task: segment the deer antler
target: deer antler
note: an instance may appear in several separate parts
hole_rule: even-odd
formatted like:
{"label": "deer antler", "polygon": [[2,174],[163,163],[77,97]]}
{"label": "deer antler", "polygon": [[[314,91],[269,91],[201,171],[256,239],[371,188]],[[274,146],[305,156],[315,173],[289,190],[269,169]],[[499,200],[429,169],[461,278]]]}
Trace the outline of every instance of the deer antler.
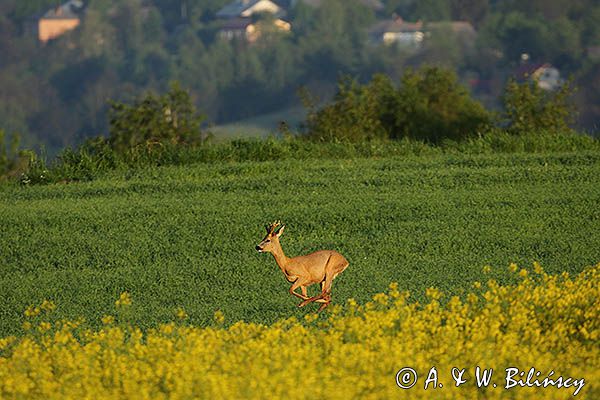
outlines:
{"label": "deer antler", "polygon": [[277,228],[281,225],[281,221],[279,220],[278,220],[266,226],[265,227],[268,234],[273,234]]}

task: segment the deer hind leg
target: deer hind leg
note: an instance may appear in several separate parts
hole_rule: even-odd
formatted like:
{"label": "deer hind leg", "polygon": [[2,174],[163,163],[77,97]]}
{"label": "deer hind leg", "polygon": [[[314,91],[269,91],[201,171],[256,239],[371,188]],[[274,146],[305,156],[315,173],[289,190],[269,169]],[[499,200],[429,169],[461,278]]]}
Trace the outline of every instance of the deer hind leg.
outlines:
{"label": "deer hind leg", "polygon": [[328,306],[331,302],[331,289],[333,281],[336,277],[348,267],[347,261],[342,264],[338,265],[337,267],[332,269],[332,272],[327,274],[325,280],[321,284],[321,295],[314,301],[317,302],[322,303],[318,311],[319,312]]}
{"label": "deer hind leg", "polygon": [[299,304],[299,307],[303,307],[308,304],[312,302],[323,303],[319,309],[319,312],[326,307],[331,301],[331,286],[333,279],[332,275],[328,274],[325,278],[321,283],[321,292],[318,296],[311,297],[305,300]]}

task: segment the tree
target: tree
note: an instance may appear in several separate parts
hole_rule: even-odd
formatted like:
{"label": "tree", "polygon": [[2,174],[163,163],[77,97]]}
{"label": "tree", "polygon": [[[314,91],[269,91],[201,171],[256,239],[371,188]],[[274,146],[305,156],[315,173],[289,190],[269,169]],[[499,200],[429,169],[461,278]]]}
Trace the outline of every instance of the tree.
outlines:
{"label": "tree", "polygon": [[405,137],[428,141],[434,143],[444,139],[460,140],[472,136],[489,128],[492,121],[492,115],[478,102],[470,97],[466,89],[458,83],[457,76],[450,70],[434,67],[424,67],[419,70],[406,72],[402,78],[400,87],[398,91],[398,101],[394,124],[390,129],[392,138],[401,138]]}
{"label": "tree", "polygon": [[489,0],[451,0],[450,2],[451,16],[453,20],[460,21],[468,21],[476,27],[478,27],[488,14],[489,10]]}
{"label": "tree", "polygon": [[366,85],[360,85],[355,79],[344,78],[339,81],[337,93],[332,104],[326,106],[319,110],[315,109],[314,102],[307,96],[303,99],[308,110],[307,122],[305,127],[308,132],[308,137],[314,140],[330,141],[339,140],[359,141],[380,138],[385,138],[389,136],[388,131],[392,110],[394,99],[394,88],[390,79],[383,75],[375,75],[370,83]]}
{"label": "tree", "polygon": [[179,87],[179,83],[173,83],[169,92],[159,97],[151,93],[137,100],[131,105],[115,102],[111,103],[110,116],[110,133],[109,142],[116,151],[123,151],[135,147],[141,144],[147,144],[153,142],[166,142],[174,144],[191,143],[201,140],[200,125],[204,117],[198,115],[188,93]]}
{"label": "tree", "polygon": [[417,71],[408,71],[402,76],[400,88],[395,89],[391,80],[383,75],[375,75],[367,85],[361,85],[355,80],[346,79],[341,81],[333,102],[317,111],[310,103],[307,121],[308,137],[320,140],[346,140],[357,141],[378,138],[388,138],[395,139],[408,138],[437,143],[444,139],[460,140],[488,129],[492,121],[492,115],[479,103],[471,98],[465,88],[458,84],[456,75],[452,71],[436,67],[425,67]]}
{"label": "tree", "polygon": [[541,89],[536,81],[528,81],[521,83],[511,80],[507,85],[503,96],[504,112],[508,132],[517,135],[533,134],[538,135],[550,132],[571,132],[569,125],[574,121],[575,110],[570,100],[573,91],[567,82],[555,91],[548,91]]}

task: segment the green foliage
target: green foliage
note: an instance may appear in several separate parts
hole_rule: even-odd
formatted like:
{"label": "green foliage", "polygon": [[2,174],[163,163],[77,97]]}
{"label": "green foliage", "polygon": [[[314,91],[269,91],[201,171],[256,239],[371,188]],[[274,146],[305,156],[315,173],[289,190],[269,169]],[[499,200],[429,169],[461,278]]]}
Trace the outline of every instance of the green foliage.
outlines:
{"label": "green foliage", "polygon": [[[333,302],[339,304],[351,297],[364,303],[394,280],[416,300],[423,300],[426,287],[437,286],[449,296],[459,295],[475,281],[481,281],[481,268],[487,264],[493,267],[489,277],[505,283],[514,279],[505,266],[514,261],[524,268],[539,260],[552,273],[567,271],[573,273],[598,260],[600,233],[596,222],[600,197],[600,152],[579,151],[574,153],[494,155],[439,154],[426,157],[409,156],[321,160],[317,154],[310,161],[273,158],[270,162],[242,162],[116,171],[95,182],[27,187],[3,187],[0,191],[0,299],[0,336],[18,333],[26,306],[49,298],[58,304],[57,319],[84,316],[91,325],[99,325],[104,311],[112,307],[120,292],[129,291],[137,307],[130,321],[145,328],[170,320],[176,307],[184,307],[193,325],[210,325],[214,311],[220,308],[229,321],[243,320],[262,323],[293,316],[300,318],[307,313],[288,292],[289,286],[270,255],[258,254],[253,248],[264,234],[263,224],[281,218],[287,225],[281,244],[289,257],[321,249],[336,249],[347,257],[351,265],[333,284]],[[319,147],[349,149],[336,143]],[[273,156],[278,156],[276,143],[271,144]],[[251,155],[252,145],[242,145]]]}
{"label": "green foliage", "polygon": [[383,114],[387,103],[394,98],[394,89],[390,80],[382,75],[376,75],[368,85],[361,85],[355,80],[345,78],[339,82],[338,91],[332,103],[318,110],[314,106],[313,102],[305,100],[305,104],[308,108],[306,127],[309,138],[321,141],[347,140],[355,142],[377,138],[386,138],[389,134],[384,125]]}
{"label": "green foliage", "polygon": [[0,182],[8,178],[14,178],[18,176],[27,169],[28,159],[32,153],[27,151],[19,150],[19,145],[20,137],[16,134],[11,135],[10,140],[7,136],[4,130],[0,129]]}
{"label": "green foliage", "polygon": [[474,100],[463,86],[459,84],[456,74],[449,70],[436,67],[425,67],[420,70],[406,72],[402,78],[397,97],[398,103],[394,125],[390,136],[394,138],[405,137],[434,142],[438,142],[444,139],[461,140],[475,135],[488,129],[492,121],[492,114],[485,109],[478,101]]}
{"label": "green foliage", "polygon": [[121,152],[142,145],[151,145],[166,142],[174,144],[195,143],[202,140],[200,126],[204,117],[198,115],[192,102],[189,93],[180,88],[179,84],[173,84],[169,92],[161,96],[157,96],[151,93],[135,101],[132,105],[118,102],[112,102],[110,112],[110,134],[109,141],[114,150]]}
{"label": "green foliage", "polygon": [[543,90],[534,79],[521,83],[511,80],[506,87],[503,99],[505,112],[504,116],[508,124],[507,132],[518,135],[536,133],[540,135],[549,132],[571,132],[570,125],[574,120],[575,116],[574,106],[570,101],[573,91],[568,82],[553,91]]}
{"label": "green foliage", "polygon": [[4,175],[11,168],[13,161],[14,155],[16,151],[16,147],[17,147],[15,143],[7,145],[6,140],[6,135],[4,131],[0,129],[0,176]]}
{"label": "green foliage", "polygon": [[479,103],[470,97],[469,93],[458,83],[456,75],[451,71],[437,67],[424,67],[417,71],[408,71],[403,75],[400,87],[396,90],[391,80],[383,75],[375,75],[369,84],[361,85],[352,80],[341,81],[333,103],[319,110],[309,109],[307,123],[308,137],[319,140],[345,140],[356,141],[375,138],[389,138],[394,139],[407,138],[436,143],[444,139],[461,140],[490,128],[493,116]]}

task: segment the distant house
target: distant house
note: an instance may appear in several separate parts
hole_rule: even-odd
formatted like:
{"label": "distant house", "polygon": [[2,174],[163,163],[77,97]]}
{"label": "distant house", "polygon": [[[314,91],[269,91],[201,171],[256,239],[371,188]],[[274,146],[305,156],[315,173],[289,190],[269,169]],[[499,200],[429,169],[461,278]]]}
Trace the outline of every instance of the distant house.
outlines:
{"label": "distant house", "polygon": [[268,0],[236,0],[219,10],[216,14],[217,17],[222,19],[245,18],[251,17],[253,15],[259,13],[269,13],[279,15],[283,13],[283,8],[279,6],[272,1]]}
{"label": "distant house", "polygon": [[563,79],[561,78],[559,70],[548,63],[524,63],[515,70],[514,74],[517,80],[523,81],[528,80],[533,80],[537,83],[539,87],[545,90],[555,90],[563,83]]}
{"label": "distant house", "polygon": [[268,31],[290,32],[291,28],[291,24],[281,19],[254,21],[250,18],[235,18],[233,19],[229,19],[223,22],[218,33],[219,38],[227,40],[242,39],[249,43],[255,43],[261,35]]}
{"label": "distant house", "polygon": [[390,45],[394,44],[403,47],[417,49],[421,48],[424,42],[432,33],[441,32],[449,32],[457,36],[460,41],[465,44],[474,44],[476,35],[476,31],[469,22],[457,21],[453,21],[433,22],[424,24],[422,21],[412,22],[408,22],[404,20],[399,16],[395,16],[391,19],[381,21],[372,26],[369,31],[369,35],[373,43]]}
{"label": "distant house", "polygon": [[422,21],[413,22],[406,22],[399,16],[392,19],[381,21],[377,23],[369,29],[369,37],[373,43],[382,43],[387,45],[396,44],[403,47],[420,48],[425,36],[424,26]]}
{"label": "distant house", "polygon": [[70,1],[51,9],[46,12],[37,19],[36,29],[38,38],[41,42],[45,43],[49,40],[57,38],[65,33],[74,29],[80,25],[81,21],[81,15],[84,5],[82,1],[78,0],[70,0]]}

